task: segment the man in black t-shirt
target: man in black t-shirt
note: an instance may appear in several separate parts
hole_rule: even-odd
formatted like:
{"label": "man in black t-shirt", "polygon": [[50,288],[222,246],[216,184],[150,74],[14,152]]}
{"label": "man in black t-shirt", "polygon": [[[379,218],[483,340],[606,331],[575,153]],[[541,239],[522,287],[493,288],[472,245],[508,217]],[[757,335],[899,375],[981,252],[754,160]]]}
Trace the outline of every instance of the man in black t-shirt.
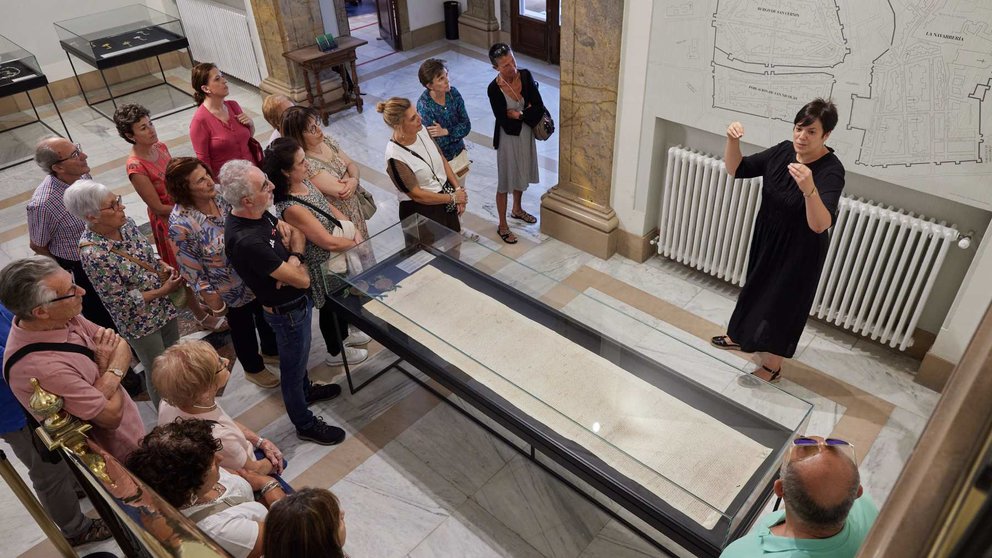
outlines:
{"label": "man in black t-shirt", "polygon": [[296,428],[299,438],[325,445],[339,444],[346,436],[343,429],[325,424],[321,417],[314,415],[307,407],[314,402],[331,399],[341,394],[341,387],[334,384],[313,384],[308,377],[307,367],[311,341],[312,303],[308,297],[311,278],[301,260],[306,240],[301,232],[271,215],[266,209],[272,204],[273,186],[262,171],[248,161],[234,160],[223,165],[219,175],[220,193],[233,207],[225,222],[226,254],[232,266],[261,302],[265,319],[275,332],[279,351],[282,395],[288,416]]}

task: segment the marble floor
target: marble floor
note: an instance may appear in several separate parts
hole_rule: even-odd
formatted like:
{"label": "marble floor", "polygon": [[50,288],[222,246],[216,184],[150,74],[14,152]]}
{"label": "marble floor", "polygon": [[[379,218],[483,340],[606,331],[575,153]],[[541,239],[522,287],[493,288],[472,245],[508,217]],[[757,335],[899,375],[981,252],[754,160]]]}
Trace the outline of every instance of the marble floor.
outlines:
{"label": "marble floor", "polygon": [[[347,513],[349,555],[358,557],[449,556],[618,557],[658,556],[662,554],[625,525],[403,375],[388,373],[358,394],[319,404],[320,414],[349,431],[345,443],[330,448],[301,442],[294,435],[277,392],[263,390],[245,381],[238,365],[222,402],[229,414],[278,444],[290,461],[285,476],[293,485],[328,487],[338,494]],[[521,242],[504,246],[496,235],[495,154],[491,146],[494,121],[484,89],[494,74],[483,49],[442,40],[407,52],[375,52],[381,46],[370,41],[370,50],[360,53],[359,77],[367,108],[362,114],[352,110],[333,115],[326,129],[360,165],[363,184],[373,193],[380,208],[369,225],[378,232],[396,222],[398,201],[383,168],[383,150],[390,132],[374,109],[375,102],[392,96],[417,97],[423,90],[415,76],[420,62],[431,56],[447,59],[452,83],[463,95],[474,127],[467,140],[473,168],[468,178],[469,206],[462,223],[483,245],[540,273],[544,283],[531,286],[538,297],[566,285],[570,292],[621,310],[667,342],[677,342],[703,359],[720,359],[733,376],[754,366],[738,354],[721,353],[707,345],[708,337],[722,332],[734,306],[737,289],[658,256],[641,264],[616,256],[603,261],[540,233],[538,225],[511,223]],[[919,362],[833,327],[810,321],[795,359],[787,362],[781,389],[814,405],[806,433],[842,437],[857,445],[864,487],[882,505],[937,402],[939,395],[912,382]],[[93,176],[123,194],[128,214],[140,224],[147,222],[145,208],[126,180],[123,166],[129,146],[117,136],[112,124],[74,98],[59,103],[71,132],[89,156]],[[30,254],[23,207],[43,174],[29,162],[0,172],[0,265]],[[6,486],[0,484],[0,506],[7,510],[0,532],[7,556],[50,556],[55,551]],[[524,193],[524,208],[539,215],[540,196],[557,182],[558,135],[538,145],[541,180]],[[155,120],[159,135],[175,156],[192,154],[187,129],[192,110]],[[558,119],[559,68],[519,56],[520,65],[532,69],[553,116]],[[271,133],[260,114],[261,97],[255,89],[232,82],[232,95],[254,119],[260,139]],[[314,335],[311,375],[318,381],[343,382],[343,370],[323,365],[323,342]],[[389,354],[373,342],[373,356],[356,371],[357,375],[388,363]],[[169,104],[168,90],[161,88],[141,94],[144,104]],[[667,353],[656,342],[642,341],[636,350],[662,361]],[[711,384],[733,397],[745,397],[729,375]],[[188,73],[176,70],[168,75],[174,84],[187,87]],[[155,422],[150,404],[141,403],[142,416],[149,426]],[[42,117],[57,126],[54,110],[40,106]],[[493,266],[493,274],[512,280],[501,266]],[[578,312],[589,312],[589,305],[568,304]],[[115,549],[110,543],[80,550]],[[26,478],[26,470],[16,461],[13,466]],[[356,32],[375,32],[372,25]],[[45,132],[35,125],[35,138]]]}

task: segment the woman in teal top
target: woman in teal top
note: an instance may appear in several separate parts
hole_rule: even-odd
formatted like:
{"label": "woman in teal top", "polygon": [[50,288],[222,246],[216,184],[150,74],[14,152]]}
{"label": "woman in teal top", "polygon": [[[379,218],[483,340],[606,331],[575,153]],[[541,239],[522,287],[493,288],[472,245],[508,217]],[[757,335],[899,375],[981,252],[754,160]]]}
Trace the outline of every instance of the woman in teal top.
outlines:
{"label": "woman in teal top", "polygon": [[459,181],[459,186],[463,187],[469,170],[469,161],[464,139],[471,130],[471,125],[464,101],[456,88],[451,86],[448,77],[448,72],[444,60],[431,58],[424,62],[419,69],[418,76],[425,90],[417,101],[417,109],[429,134],[436,142],[445,158],[449,162]]}

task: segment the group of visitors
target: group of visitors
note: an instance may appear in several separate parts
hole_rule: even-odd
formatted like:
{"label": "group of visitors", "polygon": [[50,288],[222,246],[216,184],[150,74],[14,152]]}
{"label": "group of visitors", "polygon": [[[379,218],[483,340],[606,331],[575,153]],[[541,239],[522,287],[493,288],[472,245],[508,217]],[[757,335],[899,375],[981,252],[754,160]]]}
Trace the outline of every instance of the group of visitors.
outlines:
{"label": "group of visitors", "polygon": [[[336,497],[324,489],[295,490],[280,477],[288,463],[277,445],[228,415],[219,402],[231,378],[232,364],[205,340],[180,340],[179,312],[189,310],[200,329],[227,332],[247,380],[263,388],[280,387],[285,409],[299,439],[326,445],[342,443],[347,433],[310,411],[310,405],[339,397],[341,386],[311,382],[308,371],[315,308],[327,366],[364,362],[370,337],[350,324],[328,299],[344,286],[327,265],[336,253],[354,249],[370,237],[368,222],[377,206],[361,182],[361,168],[321,125],[320,113],[278,94],[264,99],[261,112],[274,129],[265,146],[255,140],[254,122],[233,99],[222,71],[206,62],[191,70],[196,110],[188,129],[196,157],[173,157],[157,135],[148,110],[137,103],[120,106],[113,117],[118,133],[132,147],[124,171],[147,208],[152,242],[126,214],[121,193],[92,180],[83,147],[58,137],[39,142],[34,159],[47,175],[27,206],[31,247],[37,255],[12,262],[0,272],[0,326],[6,384],[0,387],[0,433],[27,466],[41,501],[73,546],[110,537],[106,523],[81,514],[74,481],[63,463],[46,462],[31,443],[30,420],[14,403],[28,409],[32,378],[63,399],[65,411],[92,424],[91,438],[235,556],[344,556],[345,516]],[[765,352],[757,376],[770,381],[779,379],[782,360],[793,354],[825,248],[823,232],[830,227],[843,183],[843,169],[824,142],[836,123],[836,107],[818,99],[796,116],[794,140],[747,158],[740,153],[741,124],[727,128],[727,171],[740,177],[764,175],[766,187],[747,280],[726,335],[712,339],[718,348]],[[465,141],[472,128],[463,98],[450,82],[445,61],[429,58],[417,73],[425,90],[416,101],[392,96],[375,107],[393,132],[385,148],[385,170],[397,189],[400,220],[417,213],[457,232],[469,200],[465,186],[471,165]],[[862,493],[852,447],[837,439],[796,438],[774,488],[786,508],[760,524],[757,536],[730,545],[726,555],[752,555],[784,540],[846,541],[860,540],[878,511]],[[495,119],[497,235],[507,244],[518,242],[506,217],[530,224],[538,220],[522,207],[522,193],[539,178],[534,132],[547,111],[532,72],[518,67],[510,46],[498,43],[488,51],[496,75],[486,90]],[[144,367],[144,389],[158,413],[158,425],[146,434],[135,400],[121,385],[131,376],[132,356]],[[371,250],[358,250],[361,265],[375,264]],[[278,376],[266,364],[278,365]]]}

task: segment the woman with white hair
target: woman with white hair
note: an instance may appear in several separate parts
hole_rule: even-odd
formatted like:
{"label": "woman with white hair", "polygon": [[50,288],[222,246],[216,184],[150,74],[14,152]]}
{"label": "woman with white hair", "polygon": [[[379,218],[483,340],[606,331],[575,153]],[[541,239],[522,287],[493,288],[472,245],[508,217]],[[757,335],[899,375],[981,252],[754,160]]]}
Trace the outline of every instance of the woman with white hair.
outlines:
{"label": "woman with white hair", "polygon": [[160,399],[151,380],[154,359],[179,339],[177,306],[185,305],[185,300],[169,301],[170,294],[182,292],[183,281],[177,271],[160,260],[145,236],[141,234],[133,220],[126,216],[121,198],[104,185],[91,180],[80,180],[64,193],[64,203],[70,213],[86,221],[87,227],[79,240],[80,258],[84,270],[114,320],[119,333],[134,350],[145,369],[145,384],[153,404],[157,410]]}

